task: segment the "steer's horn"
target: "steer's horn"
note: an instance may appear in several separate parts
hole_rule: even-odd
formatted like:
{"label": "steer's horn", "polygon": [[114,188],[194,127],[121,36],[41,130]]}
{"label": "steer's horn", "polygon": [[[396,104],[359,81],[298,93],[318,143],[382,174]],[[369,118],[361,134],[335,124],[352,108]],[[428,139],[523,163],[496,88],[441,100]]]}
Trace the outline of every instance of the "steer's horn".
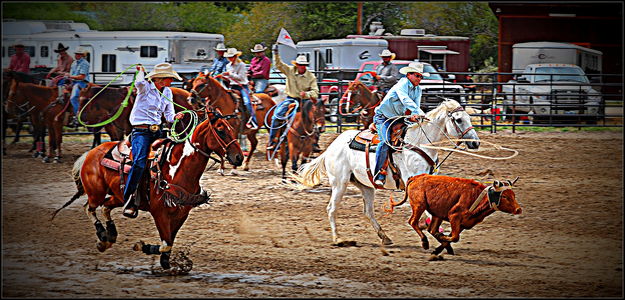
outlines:
{"label": "steer's horn", "polygon": [[519,178],[519,176],[518,176],[514,179],[515,180],[511,182],[511,185],[514,185]]}

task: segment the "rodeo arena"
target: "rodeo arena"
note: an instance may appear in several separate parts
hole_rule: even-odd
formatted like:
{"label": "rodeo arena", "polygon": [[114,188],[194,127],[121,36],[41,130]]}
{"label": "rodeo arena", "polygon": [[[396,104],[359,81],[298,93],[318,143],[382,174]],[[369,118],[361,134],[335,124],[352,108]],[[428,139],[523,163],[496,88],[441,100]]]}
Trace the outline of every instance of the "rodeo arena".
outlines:
{"label": "rodeo arena", "polygon": [[[385,34],[382,22],[371,22],[370,31],[327,40],[293,41],[286,28],[278,28],[275,45],[258,44],[252,49],[234,49],[222,34],[152,31],[97,31],[74,21],[2,20],[3,105],[2,214],[2,296],[9,298],[100,298],[105,297],[234,298],[418,298],[561,298],[591,297],[619,298],[623,296],[623,95],[622,45],[580,37],[567,41],[538,35],[516,40],[519,28],[504,22],[509,15],[500,14],[498,69],[489,73],[469,71],[471,39],[460,36],[440,36],[422,29],[402,29],[400,35]],[[256,89],[253,65],[237,59],[243,53],[263,53],[271,69],[266,88]],[[389,87],[382,71],[390,62],[399,71]],[[31,61],[21,70],[12,58],[27,54]],[[75,61],[64,70],[54,69],[65,55]],[[226,72],[215,72],[213,65],[223,59]]]}

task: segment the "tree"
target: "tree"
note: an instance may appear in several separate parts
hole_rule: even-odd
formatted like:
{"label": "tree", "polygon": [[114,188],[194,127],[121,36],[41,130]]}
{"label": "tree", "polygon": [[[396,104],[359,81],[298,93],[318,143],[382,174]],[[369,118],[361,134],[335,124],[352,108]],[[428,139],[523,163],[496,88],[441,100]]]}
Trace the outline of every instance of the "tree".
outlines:
{"label": "tree", "polygon": [[439,35],[449,35],[466,36],[471,39],[470,62],[471,67],[475,69],[484,67],[484,63],[488,57],[497,58],[497,45],[498,21],[488,6],[487,2],[419,2],[417,3],[406,3],[405,5],[403,18],[400,24],[405,28],[422,28],[429,32]]}

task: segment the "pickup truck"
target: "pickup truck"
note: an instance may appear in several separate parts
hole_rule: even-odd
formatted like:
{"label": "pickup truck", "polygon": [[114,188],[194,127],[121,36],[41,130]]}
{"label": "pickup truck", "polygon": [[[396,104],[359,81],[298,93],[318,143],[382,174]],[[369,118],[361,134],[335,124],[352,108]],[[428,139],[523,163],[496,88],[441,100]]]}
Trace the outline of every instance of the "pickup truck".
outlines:
{"label": "pickup truck", "polygon": [[[590,120],[597,120],[602,113],[603,105],[601,94],[590,86],[590,81],[582,69],[578,66],[570,64],[531,64],[526,66],[522,75],[502,86],[502,90],[504,97],[503,104],[506,114],[532,113],[535,119],[541,115],[553,115],[557,117],[571,115],[584,115],[579,117]],[[541,116],[541,118],[548,118],[548,116]]]}
{"label": "pickup truck", "polygon": [[[429,72],[431,76],[423,78],[420,84],[423,91],[423,95],[421,101],[421,108],[426,112],[436,107],[442,101],[440,97],[452,98],[462,104],[466,104],[465,92],[462,86],[446,81],[442,78],[440,74],[436,74],[436,69],[428,63],[424,63],[424,72]],[[381,61],[370,61],[362,63],[355,78],[366,84],[372,91],[376,90],[373,77],[370,72],[375,72],[376,68],[382,62]],[[328,99],[330,104],[330,115],[335,115],[337,111],[339,100],[338,98]],[[405,66],[414,61],[404,60],[392,60],[391,62],[396,65],[400,69]],[[321,92],[329,93],[339,91],[338,86],[328,86],[324,87],[320,87]],[[336,122],[336,117],[329,117],[329,121]],[[345,84],[341,90],[345,91],[348,84]],[[356,119],[347,118],[348,122]],[[330,78],[323,81],[330,82]],[[400,74],[401,78],[406,75]]]}

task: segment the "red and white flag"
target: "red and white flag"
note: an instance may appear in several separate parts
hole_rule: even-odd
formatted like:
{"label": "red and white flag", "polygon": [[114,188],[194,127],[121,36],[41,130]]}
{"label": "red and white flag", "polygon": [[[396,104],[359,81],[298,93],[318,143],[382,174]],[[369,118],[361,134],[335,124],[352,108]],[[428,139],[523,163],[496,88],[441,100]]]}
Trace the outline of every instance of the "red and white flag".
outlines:
{"label": "red and white flag", "polygon": [[289,33],[283,28],[281,28],[277,41],[277,43],[279,43],[292,47],[292,48],[297,49],[297,48]]}

